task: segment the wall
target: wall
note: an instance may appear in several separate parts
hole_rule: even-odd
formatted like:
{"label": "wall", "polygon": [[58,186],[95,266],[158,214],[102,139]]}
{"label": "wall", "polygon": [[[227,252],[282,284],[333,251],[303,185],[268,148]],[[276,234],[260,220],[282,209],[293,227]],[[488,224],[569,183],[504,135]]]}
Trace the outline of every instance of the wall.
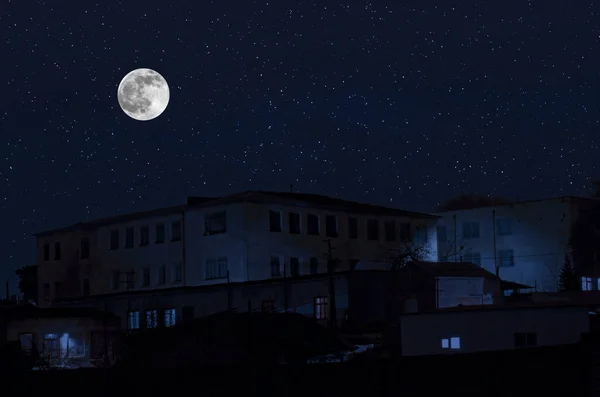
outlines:
{"label": "wall", "polygon": [[[541,201],[534,201],[501,206],[449,212],[441,214],[444,218],[439,221],[438,226],[446,227],[447,241],[438,241],[439,256],[442,261],[446,255],[448,261],[454,261],[454,215],[456,215],[456,233],[457,247],[464,246],[462,253],[463,258],[473,253],[480,254],[482,267],[495,274],[493,241],[494,233],[492,211],[496,210],[496,223],[505,218],[510,220],[512,234],[500,237],[496,232],[496,252],[498,256],[501,250],[514,249],[514,267],[499,267],[499,275],[502,279],[535,287],[539,291],[557,291],[560,269],[564,263],[565,252],[569,252],[568,244],[571,225],[573,221],[574,207],[577,203],[567,199],[553,199]],[[463,234],[463,226],[465,222],[479,222],[480,238],[466,238]]]}
{"label": "wall", "polygon": [[484,279],[473,277],[469,278],[451,277],[439,277],[437,285],[438,303],[437,307],[440,308],[454,307],[460,304],[467,306],[468,305],[481,305],[484,301]]}
{"label": "wall", "polygon": [[[527,308],[453,311],[445,312],[410,314],[401,316],[399,326],[402,337],[403,354],[408,356],[421,355],[464,353],[483,351],[515,349],[515,333],[537,333],[537,346],[549,346],[576,343],[580,341],[582,333],[589,332],[590,322],[588,310],[584,308],[563,307],[561,308]],[[441,338],[460,337],[460,350],[442,349]]]}

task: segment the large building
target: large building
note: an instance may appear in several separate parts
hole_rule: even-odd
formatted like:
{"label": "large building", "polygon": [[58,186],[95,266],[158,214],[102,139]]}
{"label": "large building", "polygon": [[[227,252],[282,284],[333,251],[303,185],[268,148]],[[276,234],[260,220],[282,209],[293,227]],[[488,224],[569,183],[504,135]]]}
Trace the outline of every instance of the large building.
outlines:
{"label": "large building", "polygon": [[[247,192],[219,198],[190,197],[183,205],[78,224],[37,234],[37,258],[40,307],[99,301],[106,307],[126,296],[145,296],[134,301],[127,299],[127,305],[117,305],[111,310],[123,319],[127,317],[125,311],[142,311],[142,323],[157,317],[156,310],[173,310],[167,316],[180,318],[183,307],[194,308],[195,316],[208,314],[228,307],[224,301],[214,302],[214,292],[227,286],[268,285],[272,287],[275,283],[314,280],[314,297],[300,294],[315,315],[318,306],[312,298],[327,297],[328,283],[322,281],[328,270],[328,261],[339,272],[351,269],[358,261],[379,261],[409,240],[427,248],[425,260],[437,258],[436,216],[358,203],[311,194],[260,192]],[[205,301],[199,294],[200,290],[211,291],[210,302]],[[192,288],[197,292],[178,295],[174,291]],[[288,294],[279,294],[279,299],[268,298],[268,302],[288,299]],[[230,302],[229,307],[244,309],[240,301]],[[286,302],[285,307],[300,306],[297,302]],[[191,302],[180,300],[183,295],[190,296]],[[161,301],[150,304],[149,299]]]}
{"label": "large building", "polygon": [[[528,285],[538,291],[549,292],[558,290],[560,272],[567,256],[573,261],[570,241],[574,225],[580,217],[585,217],[594,204],[598,203],[598,199],[571,197],[560,197],[551,199],[531,201],[446,212],[439,214],[442,218],[437,224],[438,261],[462,261],[475,263],[505,280]],[[593,269],[585,268],[582,272],[582,289],[598,289],[599,280]]]}

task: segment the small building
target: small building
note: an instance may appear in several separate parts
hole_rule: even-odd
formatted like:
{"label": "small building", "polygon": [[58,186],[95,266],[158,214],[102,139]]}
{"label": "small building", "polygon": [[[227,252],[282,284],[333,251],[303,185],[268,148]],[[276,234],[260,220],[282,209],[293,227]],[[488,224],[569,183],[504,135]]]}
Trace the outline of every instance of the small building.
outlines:
{"label": "small building", "polygon": [[407,313],[398,317],[394,330],[390,335],[389,342],[397,347],[401,345],[402,356],[433,355],[495,351],[537,347],[544,347],[575,344],[581,341],[582,335],[590,332],[590,310],[583,306],[561,305],[552,306],[529,304],[520,306],[493,305],[449,308],[427,313]]}
{"label": "small building", "polygon": [[72,368],[96,366],[102,363],[110,363],[114,359],[119,319],[112,315],[96,310],[80,308],[47,308],[43,309],[32,306],[15,306],[0,308],[0,344],[7,344],[19,343],[24,354],[30,358],[31,367],[67,367]]}

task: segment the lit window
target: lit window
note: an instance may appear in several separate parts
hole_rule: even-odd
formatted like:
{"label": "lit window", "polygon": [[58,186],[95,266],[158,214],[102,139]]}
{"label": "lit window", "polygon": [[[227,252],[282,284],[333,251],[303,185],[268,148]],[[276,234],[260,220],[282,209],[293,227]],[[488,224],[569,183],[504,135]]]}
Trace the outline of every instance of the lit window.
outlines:
{"label": "lit window", "polygon": [[158,324],[157,321],[158,317],[157,314],[157,310],[147,310],[145,314],[146,314],[146,328],[156,328]]}
{"label": "lit window", "polygon": [[582,291],[588,291],[592,290],[592,278],[590,277],[582,277]]}
{"label": "lit window", "polygon": [[139,329],[140,327],[140,315],[139,311],[132,311],[128,313],[128,325],[129,329]]}
{"label": "lit window", "polygon": [[442,348],[446,349],[449,348],[449,339],[445,338],[441,339],[441,344]]}
{"label": "lit window", "polygon": [[441,341],[441,345],[443,349],[460,349],[460,338],[458,337],[453,337],[449,338],[442,338]]}
{"label": "lit window", "polygon": [[176,323],[176,310],[174,309],[166,309],[164,312],[164,316],[165,326],[167,327],[171,327],[175,325]]}
{"label": "lit window", "polygon": [[314,299],[314,314],[315,318],[320,320],[324,320],[328,319],[328,298],[326,297],[317,297],[315,298]]}

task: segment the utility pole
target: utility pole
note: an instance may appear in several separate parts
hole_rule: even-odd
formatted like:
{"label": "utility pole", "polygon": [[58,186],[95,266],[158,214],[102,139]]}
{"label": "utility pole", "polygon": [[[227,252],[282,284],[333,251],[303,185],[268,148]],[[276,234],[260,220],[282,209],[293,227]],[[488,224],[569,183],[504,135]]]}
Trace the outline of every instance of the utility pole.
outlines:
{"label": "utility pole", "polygon": [[230,274],[228,269],[227,271],[227,288],[228,306],[228,312],[231,312],[232,310],[232,298],[231,293]]}
{"label": "utility pole", "polygon": [[495,274],[498,278],[499,276],[499,269],[497,261],[497,256],[496,235],[496,210],[494,209],[492,210],[493,230],[493,248],[494,262]]}
{"label": "utility pole", "polygon": [[329,305],[329,318],[330,328],[334,331],[337,327],[337,316],[336,312],[335,291],[334,266],[332,252],[335,248],[332,248],[331,243],[331,239],[322,240],[327,244],[328,250],[326,254],[327,256],[327,265],[329,284],[329,297],[328,301]]}
{"label": "utility pole", "polygon": [[[135,271],[133,270],[127,272],[119,272],[119,280],[120,284],[125,284],[127,296],[127,326],[128,332],[132,327],[130,321],[131,321],[130,316],[131,308],[130,295],[130,291],[134,282]],[[121,280],[121,275],[125,275],[125,281]]]}
{"label": "utility pole", "polygon": [[287,313],[288,311],[288,300],[287,271],[286,272],[287,267],[285,263],[284,262],[283,277],[283,282],[284,302],[284,312]]}

